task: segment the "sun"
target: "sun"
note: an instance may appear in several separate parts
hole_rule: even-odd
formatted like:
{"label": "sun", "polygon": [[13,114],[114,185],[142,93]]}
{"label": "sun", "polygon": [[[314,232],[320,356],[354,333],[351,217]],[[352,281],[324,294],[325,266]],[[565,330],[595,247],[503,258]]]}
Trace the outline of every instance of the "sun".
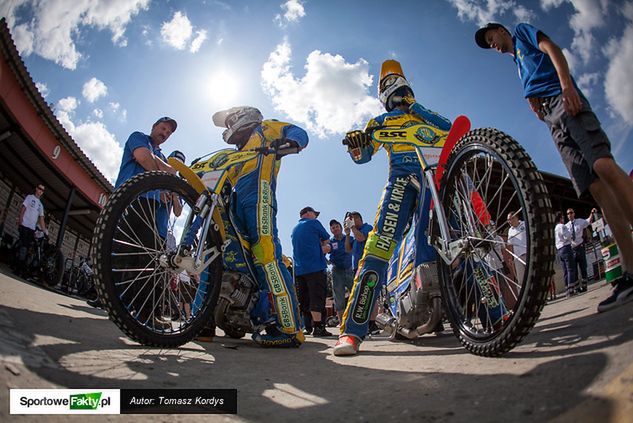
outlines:
{"label": "sun", "polygon": [[225,71],[219,71],[212,73],[208,80],[208,92],[213,103],[221,107],[234,105],[233,103],[237,100],[240,94],[240,80],[236,75]]}

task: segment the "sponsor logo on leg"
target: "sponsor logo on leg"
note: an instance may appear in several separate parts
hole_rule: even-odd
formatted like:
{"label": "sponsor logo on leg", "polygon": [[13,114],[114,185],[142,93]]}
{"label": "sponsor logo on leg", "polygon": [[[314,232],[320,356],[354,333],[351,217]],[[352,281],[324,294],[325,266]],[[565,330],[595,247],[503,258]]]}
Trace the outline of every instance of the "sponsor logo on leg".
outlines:
{"label": "sponsor logo on leg", "polygon": [[359,282],[358,291],[359,291],[357,300],[354,304],[352,312],[352,320],[357,324],[364,324],[369,320],[376,285],[378,282],[378,274],[374,271],[365,271]]}

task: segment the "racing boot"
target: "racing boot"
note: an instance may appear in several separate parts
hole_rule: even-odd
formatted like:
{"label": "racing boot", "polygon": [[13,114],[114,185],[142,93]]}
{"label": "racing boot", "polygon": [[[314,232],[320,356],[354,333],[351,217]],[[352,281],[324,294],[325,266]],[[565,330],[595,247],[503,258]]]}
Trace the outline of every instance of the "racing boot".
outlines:
{"label": "racing boot", "polygon": [[329,337],[334,335],[328,331],[327,330],[324,323],[322,322],[314,322],[314,327],[313,336],[316,337]]}
{"label": "racing boot", "polygon": [[358,338],[350,335],[342,335],[337,342],[333,350],[333,354],[336,356],[352,356],[357,354],[359,350],[359,346],[361,342]]}
{"label": "racing boot", "polygon": [[265,334],[255,333],[252,336],[253,341],[265,348],[298,348],[305,341],[305,337],[302,331],[295,334],[287,334],[282,332],[274,326],[268,326]]}
{"label": "racing boot", "polygon": [[216,334],[216,329],[214,325],[211,325],[207,324],[203,329],[194,339],[195,341],[200,342],[213,342],[213,340]]}

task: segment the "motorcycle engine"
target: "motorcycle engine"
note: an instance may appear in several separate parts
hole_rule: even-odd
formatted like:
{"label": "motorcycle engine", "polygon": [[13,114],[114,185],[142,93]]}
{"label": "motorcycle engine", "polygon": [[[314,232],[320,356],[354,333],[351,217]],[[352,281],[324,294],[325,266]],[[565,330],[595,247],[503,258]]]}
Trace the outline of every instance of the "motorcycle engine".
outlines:
{"label": "motorcycle engine", "polygon": [[399,326],[412,329],[420,325],[420,323],[428,320],[430,313],[428,298],[428,294],[422,287],[418,288],[413,283],[409,290],[400,300],[398,310],[398,318]]}
{"label": "motorcycle engine", "polygon": [[259,297],[259,290],[257,284],[249,277],[243,273],[225,271],[223,275],[221,288],[216,308],[214,314],[217,327],[221,328],[228,336],[235,338],[241,338],[248,332],[252,332],[252,326],[250,317],[250,313],[255,305]]}

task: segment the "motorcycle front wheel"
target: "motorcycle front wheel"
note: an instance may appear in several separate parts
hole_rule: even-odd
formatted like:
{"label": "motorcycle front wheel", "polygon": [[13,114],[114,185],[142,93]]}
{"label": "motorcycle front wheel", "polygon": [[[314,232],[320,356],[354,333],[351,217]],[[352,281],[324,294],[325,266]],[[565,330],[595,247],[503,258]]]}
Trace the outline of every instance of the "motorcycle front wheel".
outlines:
{"label": "motorcycle front wheel", "polygon": [[[212,313],[219,290],[222,275],[221,238],[216,225],[212,224],[207,235],[205,249],[213,252],[215,257],[199,278],[193,290],[180,289],[180,270],[174,264],[172,259],[176,253],[176,240],[180,240],[198,196],[197,192],[182,179],[164,172],[154,171],[136,175],[117,189],[112,195],[99,216],[93,236],[94,283],[97,292],[111,320],[130,338],[144,345],[167,348],[176,347],[191,341],[212,318]],[[182,204],[182,211],[177,216],[174,205],[175,200]],[[187,318],[184,312],[186,303],[190,311]]]}
{"label": "motorcycle front wheel", "polygon": [[[447,314],[455,334],[466,349],[476,355],[492,357],[501,355],[511,350],[528,334],[536,322],[544,305],[554,259],[554,225],[550,199],[541,174],[523,148],[511,137],[496,129],[486,128],[471,131],[460,140],[448,159],[440,190],[441,207],[447,220],[450,237],[448,241],[459,253],[456,260],[450,265],[442,262],[440,277]],[[519,220],[512,219],[513,230],[509,221],[514,214]]]}

